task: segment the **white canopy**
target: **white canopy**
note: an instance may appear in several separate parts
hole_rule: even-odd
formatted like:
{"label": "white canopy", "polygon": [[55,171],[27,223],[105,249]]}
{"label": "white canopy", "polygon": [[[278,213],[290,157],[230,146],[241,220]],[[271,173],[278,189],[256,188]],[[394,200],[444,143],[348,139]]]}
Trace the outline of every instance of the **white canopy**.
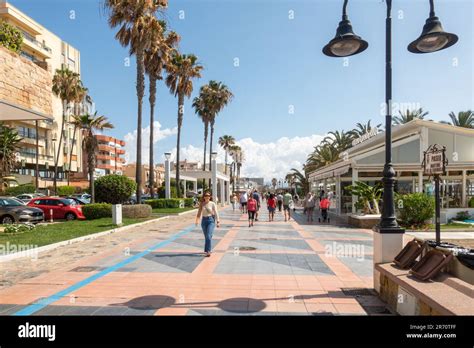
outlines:
{"label": "white canopy", "polygon": [[39,112],[31,110],[3,100],[0,100],[0,121],[5,121],[36,120],[53,120],[52,116],[48,116]]}

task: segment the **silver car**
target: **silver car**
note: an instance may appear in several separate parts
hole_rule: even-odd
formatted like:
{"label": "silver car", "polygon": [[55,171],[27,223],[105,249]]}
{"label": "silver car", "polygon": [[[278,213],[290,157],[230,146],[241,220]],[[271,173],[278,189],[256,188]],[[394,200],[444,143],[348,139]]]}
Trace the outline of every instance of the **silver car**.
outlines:
{"label": "silver car", "polygon": [[32,193],[34,194],[22,194],[15,197],[26,203],[30,203],[28,202],[32,200],[32,199],[37,198],[44,195],[40,194]]}
{"label": "silver car", "polygon": [[26,206],[14,198],[8,197],[0,197],[0,224],[25,223],[38,223],[44,221],[44,214],[42,210],[38,208]]}

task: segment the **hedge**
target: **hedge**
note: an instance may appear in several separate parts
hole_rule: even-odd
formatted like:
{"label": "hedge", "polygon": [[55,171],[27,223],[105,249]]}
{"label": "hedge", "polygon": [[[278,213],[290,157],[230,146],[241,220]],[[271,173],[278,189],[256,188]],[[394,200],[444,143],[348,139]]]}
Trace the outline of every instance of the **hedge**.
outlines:
{"label": "hedge", "polygon": [[122,206],[122,216],[125,218],[146,218],[150,217],[152,213],[152,209],[150,205],[146,204],[136,204],[134,205],[126,205]]}
{"label": "hedge", "polygon": [[[153,209],[174,208],[178,208],[187,206],[191,207],[193,203],[192,197],[191,199],[177,199],[173,198],[171,199],[159,199],[147,200],[146,199],[145,204],[150,205]],[[188,205],[185,204],[190,204]]]}
{"label": "hedge", "polygon": [[93,204],[89,204],[82,206],[82,211],[86,219],[90,220],[108,217],[112,217],[112,205],[107,203],[97,203]]}
{"label": "hedge", "polygon": [[423,193],[410,193],[412,194],[398,195],[396,204],[397,212],[397,217],[401,225],[405,227],[417,229],[425,227],[428,221],[434,217],[435,213],[435,200],[434,198]]}
{"label": "hedge", "polygon": [[35,186],[31,184],[23,184],[25,185],[21,185],[14,187],[9,187],[5,190],[5,194],[8,195],[13,196],[17,196],[23,194],[30,194],[35,192]]}
{"label": "hedge", "polygon": [[76,193],[76,188],[73,186],[60,186],[58,187],[57,188],[57,195],[62,196],[68,196],[72,195]]}

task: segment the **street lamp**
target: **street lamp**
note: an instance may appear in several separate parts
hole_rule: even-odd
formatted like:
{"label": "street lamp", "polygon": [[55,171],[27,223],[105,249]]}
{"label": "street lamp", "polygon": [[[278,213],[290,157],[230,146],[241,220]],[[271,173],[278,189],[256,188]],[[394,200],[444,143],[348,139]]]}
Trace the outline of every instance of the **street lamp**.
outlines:
{"label": "street lamp", "polygon": [[56,133],[53,133],[52,136],[53,152],[54,170],[53,185],[55,193],[56,195],[57,189],[57,168],[58,162],[57,164],[56,149],[56,145],[57,137]]}
{"label": "street lamp", "polygon": [[216,166],[217,152],[212,152],[211,155],[211,162],[212,160],[211,167],[211,172],[212,178],[211,182],[212,186],[212,195],[214,202],[217,202],[217,168]]}
{"label": "street lamp", "polygon": [[[385,162],[382,179],[384,186],[383,208],[381,220],[376,229],[380,234],[388,233],[403,234],[404,230],[398,226],[395,214],[394,203],[394,193],[395,173],[392,163],[392,134],[391,130],[392,124],[392,35],[391,24],[392,0],[386,0],[387,9],[386,22],[386,83],[385,87],[386,95],[385,101],[387,113],[386,116],[385,147]],[[415,53],[426,53],[438,51],[449,47],[455,44],[459,38],[456,35],[444,32],[438,17],[435,17],[434,6],[433,0],[430,0],[430,16],[427,20],[420,37],[408,46],[409,51]],[[346,8],[349,0],[344,0],[343,11],[343,19],[339,24],[336,37],[327,44],[323,50],[324,54],[331,57],[345,57],[360,53],[365,50],[368,46],[367,42],[363,40],[358,36],[353,33],[351,25],[347,18]]]}
{"label": "street lamp", "polygon": [[171,198],[170,185],[170,163],[171,153],[168,152],[164,154],[165,158],[165,198],[169,199]]}

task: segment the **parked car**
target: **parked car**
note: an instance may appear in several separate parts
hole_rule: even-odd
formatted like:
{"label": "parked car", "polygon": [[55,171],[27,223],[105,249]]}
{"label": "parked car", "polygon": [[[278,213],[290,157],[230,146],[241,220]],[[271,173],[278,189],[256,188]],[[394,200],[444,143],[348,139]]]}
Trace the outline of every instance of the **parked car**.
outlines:
{"label": "parked car", "polygon": [[84,194],[74,194],[70,196],[81,200],[85,202],[87,202],[87,204],[89,204],[91,200],[91,195],[86,193],[82,193]]}
{"label": "parked car", "polygon": [[65,198],[53,197],[42,197],[31,200],[28,204],[28,206],[40,208],[44,213],[46,221],[47,220],[51,219],[51,210],[52,212],[53,219],[65,219],[69,221],[77,219],[84,220],[85,216],[83,215],[81,206],[76,204],[74,201]]}
{"label": "parked car", "polygon": [[87,200],[79,198],[72,196],[67,197],[65,198],[73,201],[78,205],[85,205],[90,203],[90,201],[85,201]]}
{"label": "parked car", "polygon": [[38,193],[34,193],[30,194],[22,194],[15,197],[17,198],[26,203],[27,203],[32,199],[40,197],[45,195],[43,195]]}
{"label": "parked car", "polygon": [[44,214],[42,210],[37,208],[27,206],[22,202],[15,198],[5,197],[0,197],[0,223],[4,224],[21,223],[38,223],[44,221]]}
{"label": "parked car", "polygon": [[[151,199],[151,196],[148,194],[143,194],[141,197],[141,204],[145,204],[145,201]],[[137,204],[137,199],[136,194],[133,194],[130,198],[128,203],[131,204]]]}

